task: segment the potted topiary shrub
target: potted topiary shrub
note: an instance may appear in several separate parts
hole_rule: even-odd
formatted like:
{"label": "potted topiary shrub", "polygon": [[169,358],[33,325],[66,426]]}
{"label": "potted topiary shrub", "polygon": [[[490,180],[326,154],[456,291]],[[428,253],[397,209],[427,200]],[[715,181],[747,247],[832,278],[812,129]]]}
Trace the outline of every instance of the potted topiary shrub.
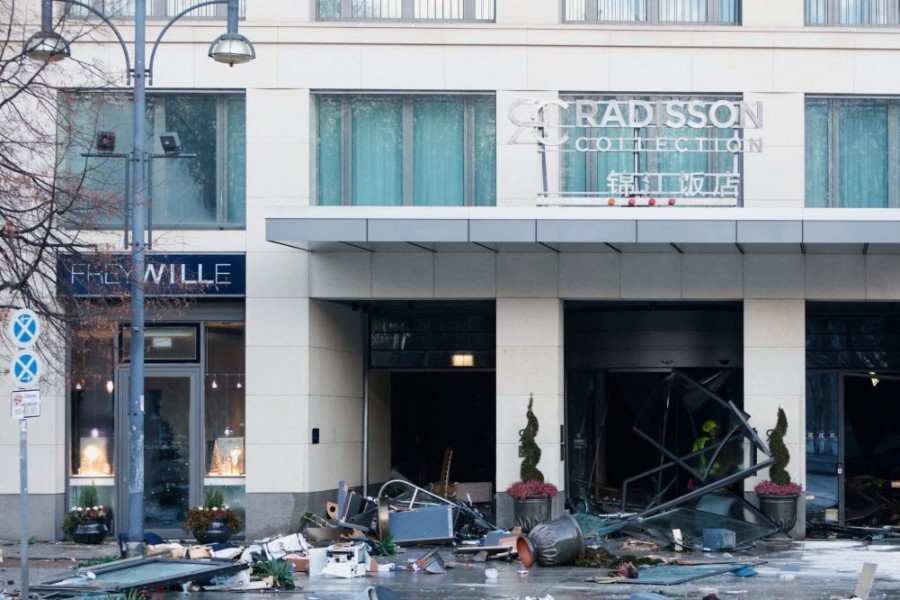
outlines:
{"label": "potted topiary shrub", "polygon": [[92,484],[80,488],[77,499],[77,504],[64,516],[61,528],[75,543],[98,544],[104,541],[109,530],[106,523],[107,511],[105,507],[99,504],[99,499],[96,487]]}
{"label": "potted topiary shrub", "polygon": [[225,505],[222,491],[212,489],[206,491],[203,505],[187,510],[181,528],[186,532],[192,533],[197,542],[201,544],[226,542],[232,535],[242,530],[243,524],[239,516]]}
{"label": "potted topiary shrub", "polygon": [[535,440],[539,427],[538,420],[533,411],[533,396],[530,395],[526,415],[526,427],[518,432],[523,456],[520,471],[520,480],[513,483],[505,490],[514,500],[514,519],[526,534],[535,526],[550,519],[552,500],[558,493],[556,486],[545,481],[543,473],[537,468],[541,455],[541,451]]}
{"label": "potted topiary shrub", "polygon": [[759,482],[754,489],[758,497],[760,511],[775,523],[781,531],[790,531],[796,523],[797,513],[797,501],[802,491],[802,485],[792,482],[786,468],[790,459],[790,454],[784,442],[784,438],[788,425],[786,416],[783,410],[779,406],[775,428],[766,432],[770,451],[775,462],[769,469],[769,479]]}

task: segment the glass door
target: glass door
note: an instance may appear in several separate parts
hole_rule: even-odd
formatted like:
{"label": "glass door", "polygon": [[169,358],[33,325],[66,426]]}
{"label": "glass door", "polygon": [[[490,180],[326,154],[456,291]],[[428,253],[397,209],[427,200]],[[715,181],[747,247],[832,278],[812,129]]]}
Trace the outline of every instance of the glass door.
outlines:
{"label": "glass door", "polygon": [[[200,436],[191,433],[198,431],[200,419],[199,366],[145,366],[144,405],[144,529],[158,534],[163,537],[178,537],[181,533],[181,524],[185,511],[196,503],[200,485],[199,452]],[[127,415],[119,415],[122,424],[116,430],[122,433],[118,441],[120,448],[118,455],[126,458],[118,472],[123,479],[128,473],[129,458]],[[120,490],[117,506],[122,507],[118,531],[127,531],[128,492],[123,480],[116,488]],[[126,365],[119,370],[120,390],[129,390],[130,370]]]}

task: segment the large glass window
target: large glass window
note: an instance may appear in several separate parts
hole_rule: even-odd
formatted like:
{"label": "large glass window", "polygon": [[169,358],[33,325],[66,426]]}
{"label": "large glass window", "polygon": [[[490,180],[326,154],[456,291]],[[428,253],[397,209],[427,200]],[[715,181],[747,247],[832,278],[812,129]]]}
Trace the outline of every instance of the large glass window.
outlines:
{"label": "large glass window", "polygon": [[[168,19],[195,5],[199,4],[198,0],[163,0],[147,2],[147,19]],[[90,0],[90,5],[108,17],[119,19],[130,19],[134,17],[135,11],[135,0]],[[183,18],[200,19],[227,19],[227,6],[223,4],[211,4],[185,14]],[[91,18],[93,15],[85,7],[66,4],[68,16],[76,18]],[[246,18],[246,0],[239,0],[239,18]]]}
{"label": "large glass window", "polygon": [[896,166],[900,160],[900,99],[874,98],[809,98],[806,103],[806,205],[810,207],[850,207],[859,208],[900,206],[900,173]]}
{"label": "large glass window", "polygon": [[322,94],[317,96],[317,156],[314,163],[317,202],[321,205],[348,205],[491,206],[495,204],[496,143],[495,102],[493,95],[342,95]]}
{"label": "large glass window", "polygon": [[561,164],[561,195],[569,198],[607,196],[616,201],[626,198],[676,198],[680,205],[735,205],[740,203],[742,187],[742,152],[752,147],[744,142],[741,120],[750,120],[737,97],[694,98],[678,97],[585,96],[560,96],[570,107],[562,113],[562,126],[568,140],[560,146]]}
{"label": "large glass window", "polygon": [[564,21],[568,22],[611,23],[678,24],[739,24],[741,17],[741,0],[563,0]]}
{"label": "large glass window", "polygon": [[[243,226],[246,218],[246,148],[245,97],[243,93],[204,94],[200,93],[182,94],[148,94],[145,122],[146,134],[143,147],[149,156],[147,176],[150,211],[148,217],[153,226],[177,227]],[[62,182],[78,199],[76,214],[68,216],[80,227],[124,227],[130,185],[129,160],[133,144],[132,103],[130,95],[113,93],[65,93],[60,95],[60,174]],[[164,132],[176,132],[180,140],[182,156],[164,155],[159,136]],[[97,143],[100,132],[113,133],[115,149],[105,149]]]}
{"label": "large glass window", "polygon": [[853,26],[894,27],[900,25],[900,12],[897,0],[806,0],[805,13],[806,24],[816,26]]}
{"label": "large glass window", "polygon": [[494,21],[494,0],[318,0],[317,9],[318,20],[418,20],[441,21]]}

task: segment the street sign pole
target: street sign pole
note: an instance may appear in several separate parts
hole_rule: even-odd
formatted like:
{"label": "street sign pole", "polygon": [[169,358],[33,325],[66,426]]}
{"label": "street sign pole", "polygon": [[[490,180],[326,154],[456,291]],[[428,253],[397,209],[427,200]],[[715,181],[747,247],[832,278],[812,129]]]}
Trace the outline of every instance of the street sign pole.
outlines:
{"label": "street sign pole", "polygon": [[21,589],[20,598],[27,600],[29,596],[29,577],[28,564],[29,560],[28,553],[29,546],[28,511],[27,453],[27,419],[22,417],[19,421],[20,437],[20,497],[21,531],[20,551],[21,561]]}
{"label": "street sign pole", "polygon": [[12,393],[10,406],[12,418],[19,420],[20,474],[20,532],[21,582],[20,599],[29,600],[29,554],[27,455],[27,423],[29,418],[40,416],[41,408],[40,389],[23,389],[38,386],[41,372],[41,361],[38,354],[31,350],[41,333],[41,321],[33,311],[24,308],[14,312],[10,320],[7,332],[14,345],[22,350],[13,357],[10,370],[20,390]]}

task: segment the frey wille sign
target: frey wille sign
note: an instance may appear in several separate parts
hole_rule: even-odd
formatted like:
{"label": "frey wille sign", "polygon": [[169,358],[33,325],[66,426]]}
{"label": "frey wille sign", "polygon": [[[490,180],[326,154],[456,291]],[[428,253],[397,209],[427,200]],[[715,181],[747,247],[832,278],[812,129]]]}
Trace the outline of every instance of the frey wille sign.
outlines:
{"label": "frey wille sign", "polygon": [[[190,296],[241,297],[245,295],[246,269],[245,254],[147,254],[143,277],[146,296]],[[103,297],[127,295],[129,288],[129,274],[131,266],[131,256],[125,253],[108,256],[62,256],[58,259],[57,270],[58,289],[62,295]]]}
{"label": "frey wille sign", "polygon": [[[604,173],[610,204],[615,204],[616,197],[643,197],[677,195],[681,204],[736,204],[740,195],[741,179],[739,156],[744,153],[762,152],[763,140],[744,135],[746,130],[763,128],[763,108],[761,102],[747,102],[731,98],[697,99],[619,99],[611,98],[557,99],[528,99],[515,101],[509,108],[508,117],[517,128],[509,140],[509,144],[528,143],[528,136],[544,147],[558,148],[562,153],[627,153],[636,155],[663,157],[702,153],[708,157],[706,169],[680,170],[664,167],[679,162],[662,158],[634,160],[642,168],[629,171]],[[712,161],[713,156],[732,155],[724,161]],[[709,165],[714,162],[720,166],[711,171]],[[660,165],[656,170],[647,165]]]}

